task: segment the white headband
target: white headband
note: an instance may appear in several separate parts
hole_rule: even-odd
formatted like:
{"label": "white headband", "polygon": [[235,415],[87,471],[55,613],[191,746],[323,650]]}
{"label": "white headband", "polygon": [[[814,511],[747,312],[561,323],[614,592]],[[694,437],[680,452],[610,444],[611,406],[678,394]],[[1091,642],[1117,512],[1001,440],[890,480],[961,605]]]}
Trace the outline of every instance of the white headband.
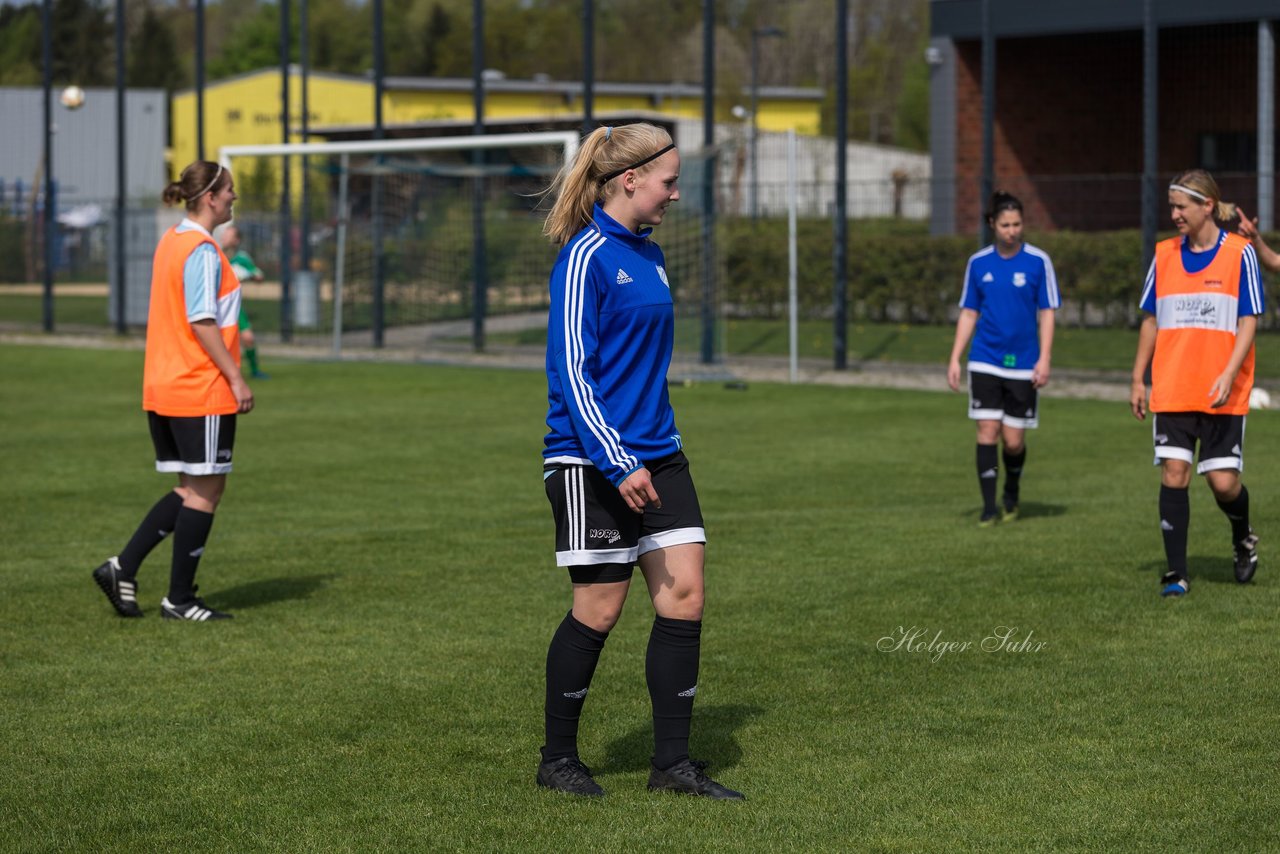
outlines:
{"label": "white headband", "polygon": [[1210,199],[1201,193],[1190,188],[1179,184],[1172,184],[1168,187],[1170,191],[1178,191],[1187,195],[1205,202],[1211,201]]}
{"label": "white headband", "polygon": [[214,177],[211,181],[205,188],[190,199],[189,201],[194,201],[205,194],[209,192],[218,180],[223,170],[223,168],[220,163]]}

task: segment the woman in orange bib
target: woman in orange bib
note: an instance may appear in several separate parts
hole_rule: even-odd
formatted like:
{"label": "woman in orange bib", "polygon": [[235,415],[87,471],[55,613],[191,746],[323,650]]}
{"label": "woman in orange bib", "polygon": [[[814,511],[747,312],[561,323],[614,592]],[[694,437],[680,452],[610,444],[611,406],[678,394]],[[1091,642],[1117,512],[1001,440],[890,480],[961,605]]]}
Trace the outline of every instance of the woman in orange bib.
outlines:
{"label": "woman in orange bib", "polygon": [[[1168,200],[1177,236],[1159,243],[1143,291],[1141,307],[1147,314],[1141,325],[1130,398],[1132,412],[1140,421],[1151,411],[1155,461],[1162,469],[1159,511],[1168,567],[1161,580],[1161,596],[1181,596],[1188,592],[1187,542],[1190,513],[1188,491],[1197,443],[1199,447],[1198,473],[1203,475],[1231,526],[1235,577],[1241,584],[1250,581],[1256,571],[1258,538],[1250,526],[1248,492],[1241,481],[1245,424],[1254,372],[1254,343],[1258,317],[1265,309],[1257,258],[1247,238],[1220,229],[1213,217],[1227,221],[1237,216],[1235,206],[1222,202],[1216,181],[1202,169],[1179,174],[1168,188]],[[1143,376],[1150,365],[1152,381],[1149,405]]]}
{"label": "woman in orange bib", "polygon": [[235,195],[232,175],[219,164],[196,160],[165,190],[162,199],[168,204],[185,203],[187,217],[162,236],[154,257],[143,381],[143,402],[156,452],[156,470],[178,474],[178,485],[153,506],[123,550],[93,571],[93,578],[121,617],[142,617],[137,600],[136,574],[143,560],[170,532],[175,536],[168,595],[161,600],[161,613],[164,618],[194,621],[230,618],[197,598],[194,577],[231,467],[237,415],[253,410],[254,396],[241,375],[238,330],[240,286],[227,258],[211,235],[216,227],[231,220]]}

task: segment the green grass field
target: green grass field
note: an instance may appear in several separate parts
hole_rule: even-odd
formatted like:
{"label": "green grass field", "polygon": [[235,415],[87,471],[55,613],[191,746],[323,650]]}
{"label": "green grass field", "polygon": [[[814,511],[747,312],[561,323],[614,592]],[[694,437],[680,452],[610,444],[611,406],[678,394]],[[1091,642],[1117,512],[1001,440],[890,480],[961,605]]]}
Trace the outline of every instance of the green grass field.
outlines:
{"label": "green grass field", "polygon": [[[1192,489],[1191,596],[1162,601],[1156,581],[1163,563],[1148,429],[1117,404],[1048,399],[1030,448],[1020,522],[979,531],[971,429],[961,395],[755,384],[739,392],[709,382],[671,390],[709,526],[708,605],[692,752],[750,800],[734,805],[645,792],[651,726],[642,664],[652,612],[640,584],[609,641],[585,711],[581,752],[610,796],[585,803],[535,789],[546,643],[569,602],[568,578],[553,566],[551,527],[538,466],[546,392],[541,374],[397,364],[272,362],[254,413],[241,421],[231,482],[198,577],[208,603],[238,615],[230,624],[172,625],[156,613],[167,582],[168,544],[160,546],[140,575],[145,620],[119,620],[89,578],[92,568],[118,549],[170,479],[155,473],[138,398],[142,353],[0,346],[0,390],[0,584],[0,849],[29,851],[632,850],[1276,850],[1278,793],[1275,616],[1280,605],[1280,414],[1251,416],[1247,473],[1263,560],[1254,584],[1233,583],[1226,523],[1202,485]],[[883,649],[911,629],[970,648]],[[983,651],[1005,626],[1022,648]]]}

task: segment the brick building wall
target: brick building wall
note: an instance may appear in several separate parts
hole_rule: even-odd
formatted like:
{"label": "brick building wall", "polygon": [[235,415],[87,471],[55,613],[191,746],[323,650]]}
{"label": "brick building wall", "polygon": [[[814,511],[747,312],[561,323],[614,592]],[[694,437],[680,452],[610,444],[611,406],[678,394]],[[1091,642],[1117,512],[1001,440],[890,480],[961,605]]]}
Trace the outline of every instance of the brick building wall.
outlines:
{"label": "brick building wall", "polygon": [[[1141,221],[1142,123],[1142,35],[1137,31],[1096,34],[1002,39],[997,43],[996,121],[994,147],[995,186],[1021,197],[1030,229],[1106,229],[1138,227]],[[1159,55],[1158,164],[1161,184],[1179,170],[1202,166],[1215,170],[1226,198],[1252,210],[1256,199],[1255,155],[1257,100],[1256,25],[1241,24],[1161,30]],[[959,232],[976,232],[979,227],[982,129],[981,43],[974,40],[956,43],[956,222]],[[1205,136],[1214,136],[1218,144],[1206,150]],[[1162,225],[1168,217],[1160,194]]]}

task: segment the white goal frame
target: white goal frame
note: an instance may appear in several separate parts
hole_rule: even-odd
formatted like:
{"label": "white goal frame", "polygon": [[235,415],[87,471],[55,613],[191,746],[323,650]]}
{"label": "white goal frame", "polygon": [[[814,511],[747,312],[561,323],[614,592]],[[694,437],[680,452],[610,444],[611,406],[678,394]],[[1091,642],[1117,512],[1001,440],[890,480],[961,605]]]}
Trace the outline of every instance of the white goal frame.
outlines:
{"label": "white goal frame", "polygon": [[485,150],[560,145],[563,163],[571,162],[580,144],[579,134],[572,131],[547,131],[485,135],[350,141],[230,145],[219,148],[218,162],[224,168],[231,169],[232,158],[250,156],[339,156],[341,165],[339,189],[337,233],[337,251],[333,288],[334,328],[333,350],[336,356],[341,353],[342,319],[342,289],[344,274],[346,231],[349,214],[347,193],[350,155],[381,155],[415,152]]}

